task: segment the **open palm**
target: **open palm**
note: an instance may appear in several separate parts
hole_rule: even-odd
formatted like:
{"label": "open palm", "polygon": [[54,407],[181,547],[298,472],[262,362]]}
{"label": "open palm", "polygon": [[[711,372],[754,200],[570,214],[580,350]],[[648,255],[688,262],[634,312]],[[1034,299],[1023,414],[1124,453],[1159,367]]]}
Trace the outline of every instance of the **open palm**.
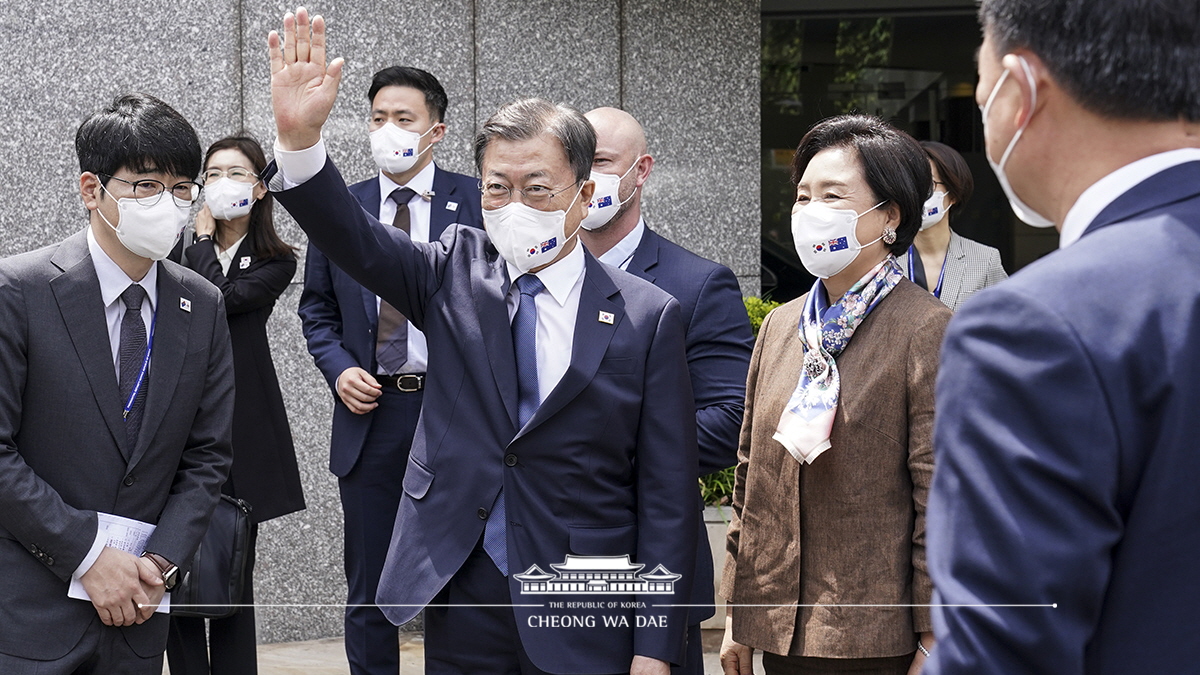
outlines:
{"label": "open palm", "polygon": [[322,17],[316,16],[310,21],[307,10],[302,7],[285,15],[282,44],[278,31],[271,31],[268,37],[271,72],[271,99],[280,147],[285,150],[298,150],[310,147],[319,140],[321,128],[331,112],[341,78],[344,61],[340,57],[326,66],[326,46],[325,23]]}

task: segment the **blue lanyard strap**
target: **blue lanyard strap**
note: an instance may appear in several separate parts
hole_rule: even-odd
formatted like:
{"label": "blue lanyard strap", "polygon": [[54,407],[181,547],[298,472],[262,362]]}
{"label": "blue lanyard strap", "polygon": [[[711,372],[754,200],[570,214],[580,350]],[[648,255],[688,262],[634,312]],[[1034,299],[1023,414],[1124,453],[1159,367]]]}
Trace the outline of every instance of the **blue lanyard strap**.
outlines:
{"label": "blue lanyard strap", "polygon": [[152,315],[151,327],[144,357],[138,376],[135,382],[128,400],[123,409],[123,419],[127,419],[133,407],[148,370],[155,331],[157,314],[157,310],[155,310]]}
{"label": "blue lanyard strap", "polygon": [[[910,245],[908,252],[908,278],[912,281],[917,282],[916,270],[914,261],[919,259],[919,254],[916,250],[914,245]],[[948,258],[948,250],[945,258],[944,257],[937,284],[932,292],[934,296],[940,298],[940,294],[942,290],[944,279],[946,266],[946,262]],[[921,285],[926,284],[922,280]]]}

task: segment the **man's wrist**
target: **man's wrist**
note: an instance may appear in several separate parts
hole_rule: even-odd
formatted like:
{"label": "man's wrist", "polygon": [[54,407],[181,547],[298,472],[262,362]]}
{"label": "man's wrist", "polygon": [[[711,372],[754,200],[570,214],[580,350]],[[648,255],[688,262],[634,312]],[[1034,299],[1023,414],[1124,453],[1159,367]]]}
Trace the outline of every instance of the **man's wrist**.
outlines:
{"label": "man's wrist", "polygon": [[178,566],[159,554],[147,551],[142,553],[142,557],[148,560],[157,567],[163,579],[165,588],[168,592],[173,589],[178,581],[179,571]]}

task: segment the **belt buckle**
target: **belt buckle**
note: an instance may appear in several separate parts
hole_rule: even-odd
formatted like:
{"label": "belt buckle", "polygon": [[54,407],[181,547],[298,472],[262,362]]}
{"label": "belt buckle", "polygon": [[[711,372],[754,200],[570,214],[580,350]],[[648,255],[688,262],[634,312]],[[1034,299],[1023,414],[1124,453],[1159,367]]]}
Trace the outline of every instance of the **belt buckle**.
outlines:
{"label": "belt buckle", "polygon": [[398,390],[405,393],[412,393],[422,390],[423,380],[422,375],[406,374],[397,376],[396,385]]}

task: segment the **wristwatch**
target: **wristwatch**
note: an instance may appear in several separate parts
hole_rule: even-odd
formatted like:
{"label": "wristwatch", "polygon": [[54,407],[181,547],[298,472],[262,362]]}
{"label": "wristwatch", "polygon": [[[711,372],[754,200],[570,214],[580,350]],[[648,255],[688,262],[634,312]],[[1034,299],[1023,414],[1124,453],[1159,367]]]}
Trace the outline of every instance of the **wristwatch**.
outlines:
{"label": "wristwatch", "polygon": [[142,557],[146,558],[152,562],[159,570],[164,582],[165,590],[170,591],[174,589],[177,584],[179,577],[179,568],[161,555],[149,552],[143,552]]}

